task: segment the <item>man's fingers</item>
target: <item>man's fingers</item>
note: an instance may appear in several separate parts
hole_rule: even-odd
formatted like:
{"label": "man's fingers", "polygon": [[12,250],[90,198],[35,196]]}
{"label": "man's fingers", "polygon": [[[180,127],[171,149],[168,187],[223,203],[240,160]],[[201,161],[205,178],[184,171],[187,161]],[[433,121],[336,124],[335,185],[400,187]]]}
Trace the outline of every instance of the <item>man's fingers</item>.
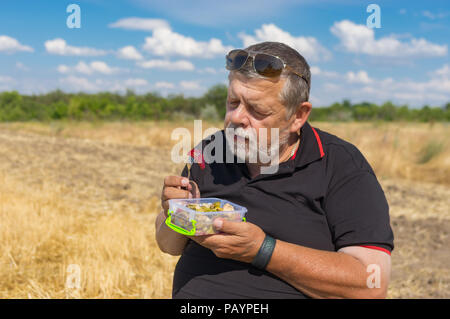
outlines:
{"label": "man's fingers", "polygon": [[189,179],[185,177],[179,176],[166,176],[164,180],[164,184],[165,186],[174,187],[179,187],[177,186],[185,187],[189,187]]}
{"label": "man's fingers", "polygon": [[200,198],[200,192],[198,186],[194,181],[190,181],[189,186],[190,186],[189,190],[192,194],[193,198]]}
{"label": "man's fingers", "polygon": [[191,192],[186,190],[180,189],[178,189],[174,187],[166,187],[163,189],[162,196],[162,200],[165,201],[170,199],[181,198],[192,198],[192,196]]}

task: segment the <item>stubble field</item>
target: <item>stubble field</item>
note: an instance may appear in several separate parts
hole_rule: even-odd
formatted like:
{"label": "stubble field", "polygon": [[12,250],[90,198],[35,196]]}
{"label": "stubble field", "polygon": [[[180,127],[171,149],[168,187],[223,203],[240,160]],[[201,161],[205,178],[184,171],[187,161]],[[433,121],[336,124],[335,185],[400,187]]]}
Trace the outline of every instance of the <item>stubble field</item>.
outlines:
{"label": "stubble field", "polygon": [[[0,298],[170,298],[173,270],[178,258],[160,253],[154,238],[154,220],[160,208],[159,198],[164,176],[180,173],[183,164],[173,164],[170,159],[170,149],[177,141],[171,141],[171,131],[177,127],[186,127],[193,131],[193,123],[159,123],[153,122],[131,123],[71,123],[58,122],[49,124],[31,123],[0,123]],[[450,219],[450,129],[447,124],[377,123],[311,123],[316,127],[337,135],[355,144],[364,154],[374,169],[388,199],[396,246],[392,256],[393,267],[388,298],[450,298],[450,249],[449,245]],[[65,283],[73,283],[73,269],[80,269],[79,289]],[[202,128],[221,127],[221,123],[210,123]]]}

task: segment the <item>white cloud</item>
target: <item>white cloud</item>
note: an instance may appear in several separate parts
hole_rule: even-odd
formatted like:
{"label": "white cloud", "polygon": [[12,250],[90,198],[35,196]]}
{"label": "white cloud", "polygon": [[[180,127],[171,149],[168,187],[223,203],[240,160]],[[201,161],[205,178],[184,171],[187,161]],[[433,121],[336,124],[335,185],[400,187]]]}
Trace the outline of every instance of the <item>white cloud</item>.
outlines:
{"label": "white cloud", "polygon": [[422,10],[422,15],[432,20],[445,18],[446,17],[450,15],[450,12],[445,12],[433,13],[427,10],[423,11]]}
{"label": "white cloud", "polygon": [[311,66],[310,69],[312,75],[315,76],[319,76],[329,78],[336,78],[339,76],[337,72],[331,71],[327,71],[323,70],[316,66]]}
{"label": "white cloud", "polygon": [[90,92],[97,91],[100,89],[95,83],[91,82],[86,78],[73,76],[68,76],[68,77],[60,79],[59,80],[60,84],[63,85],[62,88],[65,91],[83,91]]}
{"label": "white cloud", "polygon": [[124,47],[119,49],[117,53],[117,57],[122,59],[133,60],[141,60],[144,58],[134,46],[126,46]]}
{"label": "white cloud", "polygon": [[64,65],[59,65],[57,68],[58,72],[63,73],[68,73],[75,72],[90,75],[94,73],[99,73],[107,75],[114,74],[124,70],[108,66],[105,62],[101,61],[94,61],[88,64],[81,60],[75,67],[71,67]]}
{"label": "white cloud", "polygon": [[[83,61],[80,61],[74,68],[75,71],[80,73],[87,74],[92,74],[94,72],[93,68],[92,68],[87,64]],[[70,68],[69,69],[70,71]]]}
{"label": "white cloud", "polygon": [[112,74],[117,72],[120,70],[117,68],[113,68],[107,65],[105,62],[101,61],[94,61],[90,63],[90,67],[94,72],[98,72],[104,74]]}
{"label": "white cloud", "polygon": [[[320,92],[326,92],[329,94],[321,95],[321,103],[331,103],[341,99],[348,98],[353,102],[369,101],[377,103],[381,103],[390,100],[398,104],[405,103],[415,107],[420,107],[426,104],[434,106],[439,106],[448,102],[450,95],[450,77],[448,64],[444,64],[443,66],[429,73],[429,78],[421,81],[416,81],[412,79],[405,79],[395,80],[390,77],[382,79],[373,79],[369,77],[365,71],[353,72],[347,72],[345,78],[349,84],[340,82],[326,83],[320,88],[314,89]],[[319,95],[317,92],[313,94]]]}
{"label": "white cloud", "polygon": [[125,92],[126,88],[131,88],[144,89],[144,91],[149,84],[146,79],[138,78],[129,78],[125,80],[117,79],[99,79],[91,80],[87,78],[83,77],[71,76],[59,79],[59,84],[63,86],[61,87],[64,91],[75,92],[83,91],[86,92],[97,92],[101,91],[118,92]]}
{"label": "white cloud", "polygon": [[155,83],[155,87],[159,89],[171,89],[175,88],[175,85],[173,83],[161,81],[162,82],[159,82]]}
{"label": "white cloud", "polygon": [[14,79],[8,76],[1,76],[0,74],[0,83],[9,83],[14,82]]}
{"label": "white cloud", "polygon": [[105,79],[90,79],[85,77],[69,76],[59,79],[59,85],[62,90],[69,92],[79,92],[81,91],[90,93],[103,91],[114,92],[120,92],[124,93],[127,88],[133,89],[139,92],[144,93],[149,91],[149,89],[154,88],[161,90],[167,94],[168,91],[177,92],[183,92],[189,95],[192,94],[202,94],[205,88],[200,85],[198,81],[181,81],[177,84],[163,81],[156,82],[153,86],[146,79],[140,78],[113,79],[109,78]]}
{"label": "white cloud", "polygon": [[362,71],[356,72],[350,71],[346,73],[346,80],[350,83],[360,83],[367,84],[371,82],[372,81],[369,77],[366,71]]}
{"label": "white cloud", "polygon": [[5,35],[1,35],[0,38],[0,52],[10,53],[14,53],[19,51],[32,52],[35,50],[32,47],[20,44],[21,43],[17,40],[11,37]]}
{"label": "white cloud", "polygon": [[188,37],[172,31],[170,28],[158,28],[153,31],[152,37],[146,37],[143,47],[144,50],[152,54],[160,56],[169,55],[176,55],[190,57],[211,58],[220,55],[224,55],[233,48],[230,46],[224,46],[221,40],[213,38],[206,42],[196,40],[191,37]]}
{"label": "white cloud", "polygon": [[70,68],[68,66],[64,65],[59,65],[57,68],[58,72],[61,73],[66,73],[70,72]]}
{"label": "white cloud", "polygon": [[412,105],[425,104],[432,104],[439,105],[449,101],[450,93],[450,81],[448,77],[444,76],[445,77],[432,77],[426,81],[419,82],[408,79],[400,81],[385,81],[387,80],[380,81],[380,85],[373,83],[375,87],[374,93],[374,97],[380,94],[387,97],[391,98],[393,97],[404,102],[414,104]]}
{"label": "white cloud", "polygon": [[[152,36],[146,38],[143,46],[143,50],[157,56],[181,56],[190,57],[211,58],[220,55],[224,55],[233,48],[230,46],[225,46],[220,39],[212,38],[207,41],[198,41],[193,38],[174,32],[166,20],[131,17],[121,19],[116,22],[109,25],[111,27],[132,30],[152,31]],[[122,57],[133,56],[138,61],[140,54],[132,47],[127,47],[129,52],[123,52]]]}
{"label": "white cloud", "polygon": [[310,69],[311,74],[314,75],[319,75],[321,73],[321,69],[319,67],[315,66],[311,66]]}
{"label": "white cloud", "polygon": [[341,87],[337,84],[333,83],[329,83],[329,82],[323,85],[324,90],[327,91],[337,91],[341,92],[342,91]]}
{"label": "white cloud", "polygon": [[393,35],[381,38],[376,41],[374,30],[364,25],[359,25],[347,20],[336,22],[330,29],[332,33],[340,39],[340,44],[346,51],[354,53],[361,53],[375,56],[398,57],[413,57],[436,56],[446,56],[448,50],[447,45],[442,45],[434,44],[422,38],[418,39],[413,38],[408,42],[402,42]]}
{"label": "white cloud", "polygon": [[181,81],[180,83],[180,87],[185,90],[199,90],[204,88],[197,82],[199,81]]}
{"label": "white cloud", "polygon": [[[347,82],[352,83],[368,84],[373,80],[369,77],[367,72],[363,70],[357,71],[359,72],[348,71],[343,77]],[[335,79],[339,77],[339,73],[332,71],[327,71],[323,70],[316,66],[312,66],[310,69],[312,75],[331,79]]]}
{"label": "white cloud", "polygon": [[144,86],[148,85],[148,81],[144,79],[140,78],[130,78],[126,80],[125,79],[124,85],[127,87],[135,87]]}
{"label": "white cloud", "polygon": [[435,15],[430,12],[431,11],[426,10],[422,12],[423,16],[427,17],[431,19],[435,19]]}
{"label": "white cloud", "polygon": [[203,73],[213,74],[217,74],[218,72],[217,70],[211,67],[208,67],[198,70],[198,73],[205,74]]}
{"label": "white cloud", "polygon": [[113,23],[109,24],[109,27],[114,28],[120,28],[130,30],[134,30],[153,31],[160,28],[169,28],[168,22],[162,19],[139,18],[137,17],[130,17],[128,18],[124,18],[117,21]]}
{"label": "white cloud", "polygon": [[0,75],[0,92],[3,91],[9,91],[14,89],[14,84],[15,86],[16,82],[13,78],[8,76],[4,76]]}
{"label": "white cloud", "polygon": [[436,70],[430,73],[432,77],[437,77],[448,78],[446,79],[450,78],[450,68],[448,64],[444,64],[442,68]]}
{"label": "white cloud", "polygon": [[92,48],[84,47],[77,47],[68,45],[64,39],[58,38],[57,39],[49,40],[44,43],[47,52],[51,54],[67,56],[99,56],[107,54],[106,50],[101,50]]}
{"label": "white cloud", "polygon": [[136,64],[140,67],[145,68],[159,68],[173,71],[175,70],[186,71],[190,71],[195,69],[194,65],[189,61],[184,60],[172,61],[166,60],[162,60],[154,59],[156,60],[151,60],[139,62]]}
{"label": "white cloud", "polygon": [[327,60],[331,57],[331,53],[326,48],[322,46],[316,38],[312,37],[294,36],[273,24],[263,24],[260,29],[255,30],[255,35],[248,35],[244,33],[240,33],[238,36],[242,39],[244,48],[259,42],[269,41],[281,42],[291,47],[296,50],[309,61]]}

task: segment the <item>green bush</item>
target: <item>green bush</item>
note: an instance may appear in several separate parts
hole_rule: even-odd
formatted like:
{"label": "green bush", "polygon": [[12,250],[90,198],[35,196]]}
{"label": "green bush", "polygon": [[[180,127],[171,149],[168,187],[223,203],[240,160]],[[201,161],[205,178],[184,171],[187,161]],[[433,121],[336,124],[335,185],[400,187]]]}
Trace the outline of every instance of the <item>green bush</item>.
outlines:
{"label": "green bush", "polygon": [[200,114],[200,118],[213,121],[218,121],[220,117],[218,112],[216,106],[211,104],[207,104],[201,111]]}

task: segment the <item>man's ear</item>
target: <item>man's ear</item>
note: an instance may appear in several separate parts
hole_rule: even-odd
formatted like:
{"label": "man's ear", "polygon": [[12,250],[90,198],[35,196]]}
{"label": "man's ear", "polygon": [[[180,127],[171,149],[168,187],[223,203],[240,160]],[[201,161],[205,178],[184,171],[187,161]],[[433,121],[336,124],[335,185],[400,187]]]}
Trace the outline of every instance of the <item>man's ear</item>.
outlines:
{"label": "man's ear", "polygon": [[298,106],[296,111],[293,115],[293,118],[290,130],[291,133],[298,132],[307,120],[311,112],[312,106],[313,105],[309,102],[303,102]]}

